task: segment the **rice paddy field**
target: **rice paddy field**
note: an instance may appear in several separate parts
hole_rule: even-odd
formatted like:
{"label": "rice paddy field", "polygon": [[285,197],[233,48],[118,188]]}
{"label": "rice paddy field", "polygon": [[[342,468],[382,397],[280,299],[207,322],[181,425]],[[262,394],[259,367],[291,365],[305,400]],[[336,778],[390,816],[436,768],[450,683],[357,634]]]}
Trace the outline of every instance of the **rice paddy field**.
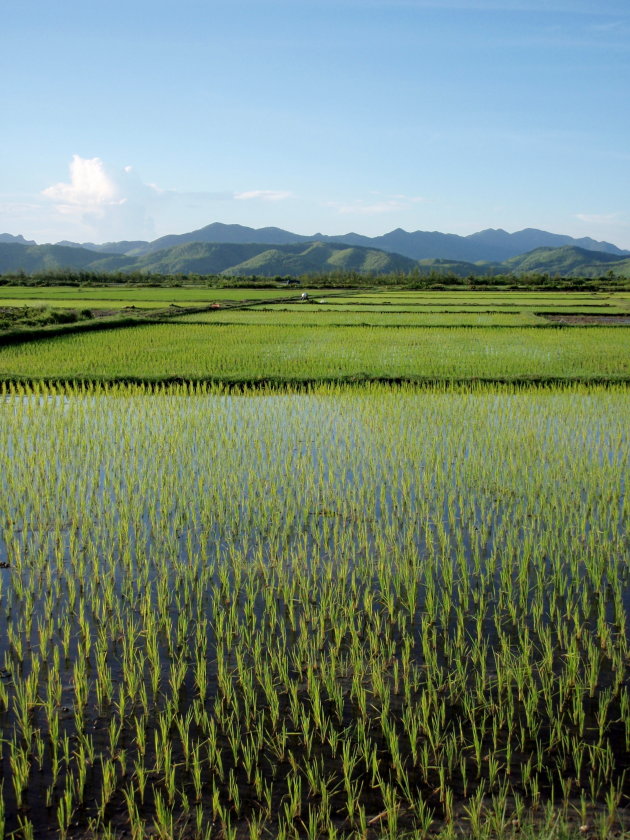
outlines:
{"label": "rice paddy field", "polygon": [[[306,309],[342,311],[347,310],[397,312],[411,311],[416,313],[467,310],[492,310],[531,313],[538,311],[592,311],[599,314],[630,313],[630,292],[567,292],[532,293],[507,291],[428,291],[372,290],[351,292],[336,290],[312,290],[304,287],[267,289],[245,288],[206,288],[198,286],[152,287],[115,285],[101,287],[51,286],[0,286],[0,307],[27,306],[80,309],[85,308],[114,310],[130,307],[148,309],[169,306],[202,306],[217,302],[227,304],[241,302],[266,304],[276,308],[302,311]],[[299,299],[304,291],[310,296],[307,308]]]}
{"label": "rice paddy field", "polygon": [[69,336],[0,348],[0,378],[17,379],[116,381],[156,381],[166,378],[230,384],[269,381],[286,384],[316,381],[358,379],[462,380],[483,379],[517,380],[544,379],[623,380],[630,376],[630,344],[626,327],[580,327],[561,329],[474,327],[437,328],[415,327],[288,326],[268,324],[190,324],[169,323]]}
{"label": "rice paddy field", "polygon": [[[539,297],[471,302],[499,313],[462,312],[462,294],[451,303],[405,292],[410,313],[369,306],[318,312],[311,302],[294,311],[266,311],[266,305],[197,314],[165,323],[0,346],[0,837],[157,840],[378,840],[630,837],[630,609],[628,327],[500,324],[539,312]],[[628,301],[556,295],[556,306],[624,309]],[[466,325],[455,319],[494,315],[498,322]],[[438,326],[403,318],[454,317]],[[367,327],[354,317],[377,319]]]}

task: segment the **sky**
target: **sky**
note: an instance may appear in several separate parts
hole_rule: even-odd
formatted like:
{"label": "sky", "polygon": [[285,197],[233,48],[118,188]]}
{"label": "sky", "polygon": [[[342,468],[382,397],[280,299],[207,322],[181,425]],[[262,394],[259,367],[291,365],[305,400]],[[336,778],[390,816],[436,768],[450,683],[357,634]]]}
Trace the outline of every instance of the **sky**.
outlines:
{"label": "sky", "polygon": [[588,236],[630,249],[630,4],[625,0],[219,0],[59,0],[0,0],[0,231],[43,242],[137,240],[190,231],[214,222],[281,227],[305,235],[355,232],[372,236],[398,228],[468,234],[490,227],[516,231],[530,226],[577,237]]}

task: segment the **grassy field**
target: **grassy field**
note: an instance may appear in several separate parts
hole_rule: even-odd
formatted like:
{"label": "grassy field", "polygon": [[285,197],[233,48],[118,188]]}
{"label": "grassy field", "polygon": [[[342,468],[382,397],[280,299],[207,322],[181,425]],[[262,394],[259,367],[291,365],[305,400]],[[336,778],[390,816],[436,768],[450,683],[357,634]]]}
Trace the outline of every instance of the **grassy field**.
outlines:
{"label": "grassy field", "polygon": [[625,388],[568,387],[546,388],[475,387],[458,392],[374,386],[322,387],[309,394],[220,395],[199,387],[157,388],[150,397],[134,387],[5,389],[0,405],[0,721],[1,736],[0,837],[250,840],[421,840],[616,837],[628,824],[630,742],[629,547],[627,538],[630,405]]}

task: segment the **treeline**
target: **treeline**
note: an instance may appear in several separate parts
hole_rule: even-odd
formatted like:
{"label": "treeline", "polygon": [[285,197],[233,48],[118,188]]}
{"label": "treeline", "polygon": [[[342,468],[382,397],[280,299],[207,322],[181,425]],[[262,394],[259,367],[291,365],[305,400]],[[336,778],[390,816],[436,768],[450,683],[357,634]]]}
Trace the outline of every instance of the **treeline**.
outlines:
{"label": "treeline", "polygon": [[256,275],[237,277],[222,275],[178,274],[150,274],[142,272],[97,272],[86,270],[52,269],[29,274],[22,271],[0,274],[0,286],[52,286],[93,287],[117,285],[155,287],[197,286],[203,288],[280,288],[303,286],[313,288],[336,288],[395,287],[413,290],[466,289],[474,290],[493,289],[518,290],[615,291],[630,290],[630,279],[618,276],[611,272],[596,278],[567,277],[535,272],[521,274],[471,275],[463,277],[451,271],[417,269],[411,272],[396,272],[374,275],[353,271],[337,271],[324,273],[269,277]]}

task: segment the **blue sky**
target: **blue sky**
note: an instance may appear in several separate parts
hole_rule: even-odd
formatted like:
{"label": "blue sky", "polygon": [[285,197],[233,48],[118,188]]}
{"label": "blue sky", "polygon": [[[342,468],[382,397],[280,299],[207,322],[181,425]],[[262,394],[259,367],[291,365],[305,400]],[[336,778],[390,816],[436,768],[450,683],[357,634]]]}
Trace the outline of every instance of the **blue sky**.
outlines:
{"label": "blue sky", "polygon": [[338,0],[257,0],[101,1],[0,0],[1,33],[0,230],[38,241],[144,239],[191,230],[216,221],[255,226],[277,225],[304,234],[357,232],[375,236],[397,227],[468,234],[491,226],[514,230],[531,227],[607,240],[630,250],[630,4],[625,0]]}

